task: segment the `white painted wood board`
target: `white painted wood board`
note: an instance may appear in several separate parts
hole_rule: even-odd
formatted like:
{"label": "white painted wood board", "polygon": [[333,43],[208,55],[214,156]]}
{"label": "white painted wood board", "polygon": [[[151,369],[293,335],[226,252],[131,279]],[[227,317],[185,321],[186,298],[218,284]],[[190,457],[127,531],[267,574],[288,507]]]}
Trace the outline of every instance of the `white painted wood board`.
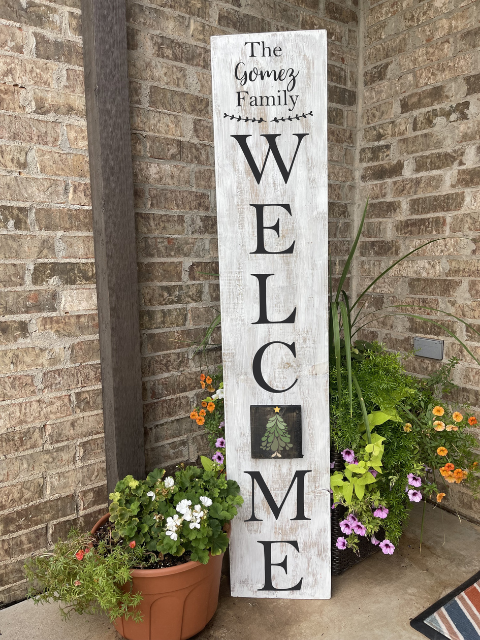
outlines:
{"label": "white painted wood board", "polygon": [[[230,553],[232,596],[318,599],[330,597],[330,539],[328,363],[327,272],[328,209],[327,178],[327,45],[325,30],[220,36],[211,38],[216,176],[225,402],[227,476],[239,482],[245,501],[233,523]],[[302,417],[303,459],[252,459],[250,444],[250,405],[301,405]],[[246,522],[252,514],[252,478],[245,471],[259,471],[279,506],[297,470],[311,470],[305,477],[305,515],[311,520],[296,520],[296,485],[291,490],[277,521],[257,484],[255,488],[255,511],[260,521]],[[234,135],[250,135],[247,142],[258,167],[262,166],[269,144],[260,134],[281,134],[275,141],[288,169],[300,139],[293,134],[304,134],[289,179],[285,182],[271,152],[258,184]],[[279,206],[264,209],[264,227],[271,226],[279,219],[279,233],[265,229],[265,249],[280,252],[295,242],[293,254],[252,254],[257,246],[257,224],[254,204],[290,204],[292,216]],[[267,392],[256,383],[252,371],[253,356],[263,344],[277,341],[296,345],[296,358],[285,346],[274,344],[266,350],[261,367],[266,381],[272,388],[285,389],[298,379],[290,390],[280,393]],[[294,324],[254,324],[259,318],[259,282],[251,274],[273,274],[267,281],[268,320],[283,320],[296,308]],[[277,77],[281,69],[294,69],[295,84],[286,105],[249,105],[251,96],[286,96],[282,92],[292,76]],[[271,567],[272,586],[277,589],[289,589],[303,579],[299,590],[261,591],[265,583],[264,546],[258,541],[272,541],[272,564],[279,563],[287,556],[287,574],[282,566]],[[243,71],[275,70],[277,75],[248,81],[242,86],[234,71],[238,62],[237,76],[241,78]],[[279,55],[262,57],[262,48],[244,43],[261,42]],[[277,541],[297,541],[299,552],[289,544]],[[248,92],[239,102],[238,90]],[[272,123],[273,118],[288,118]]]}

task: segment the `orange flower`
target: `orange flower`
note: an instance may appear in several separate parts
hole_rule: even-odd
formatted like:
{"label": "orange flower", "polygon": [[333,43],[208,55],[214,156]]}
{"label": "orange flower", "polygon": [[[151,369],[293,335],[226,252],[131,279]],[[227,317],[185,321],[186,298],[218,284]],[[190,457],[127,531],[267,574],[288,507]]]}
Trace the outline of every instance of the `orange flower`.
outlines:
{"label": "orange flower", "polygon": [[201,416],[199,416],[196,420],[197,425],[203,425],[205,421],[205,418]]}
{"label": "orange flower", "polygon": [[451,471],[450,471],[444,466],[445,467],[441,467],[439,471],[443,477],[447,477],[446,476],[451,474]]}
{"label": "orange flower", "polygon": [[472,426],[477,424],[477,421],[476,417],[472,416],[468,418],[468,424]]}
{"label": "orange flower", "polygon": [[202,380],[200,383],[203,390],[204,388],[205,390],[205,384]]}
{"label": "orange flower", "polygon": [[444,411],[443,407],[439,406],[435,406],[432,411],[435,416],[442,416],[444,415]]}
{"label": "orange flower", "polygon": [[447,431],[458,430],[458,427],[454,427],[456,426],[449,424],[451,425],[447,425],[446,428]]}
{"label": "orange flower", "polygon": [[446,469],[449,471],[453,471],[454,469],[455,468],[453,463],[446,463],[445,468]]}
{"label": "orange flower", "polygon": [[207,381],[205,382],[209,385],[212,384],[212,378],[209,376],[207,376],[205,381]]}
{"label": "orange flower", "polygon": [[406,423],[403,428],[404,431],[408,433],[409,432],[412,430],[412,425],[410,423]]}
{"label": "orange flower", "polygon": [[215,389],[212,385],[208,385],[207,388],[208,391],[213,392],[215,391]]}
{"label": "orange flower", "polygon": [[190,417],[192,420],[196,420],[198,417],[198,415],[196,411],[195,410],[190,413]]}
{"label": "orange flower", "polygon": [[455,477],[456,478],[461,477],[459,478],[463,478],[463,470],[459,468],[457,468],[453,473],[453,474]]}
{"label": "orange flower", "polygon": [[200,376],[200,380],[203,381],[205,381],[206,376],[204,376],[206,375],[202,373]]}
{"label": "orange flower", "polygon": [[441,456],[445,456],[448,454],[448,450],[444,447],[442,446],[437,448],[437,454]]}
{"label": "orange flower", "polygon": [[449,483],[452,483],[457,482],[457,481],[454,476],[453,473],[449,472],[449,475],[445,476],[444,477],[445,481]]}
{"label": "orange flower", "polygon": [[444,493],[438,493],[437,496],[437,503],[441,503],[446,494]]}
{"label": "orange flower", "polygon": [[435,421],[434,420],[433,425],[436,431],[443,431],[445,428],[445,424],[441,421]]}
{"label": "orange flower", "polygon": [[206,401],[202,401],[201,404],[202,407],[206,407],[207,406],[207,402]]}
{"label": "orange flower", "polygon": [[463,416],[462,414],[458,412],[454,412],[452,417],[455,422],[460,422],[463,420]]}
{"label": "orange flower", "polygon": [[205,409],[201,409],[203,410],[200,410],[199,415],[200,417],[204,417],[206,414],[206,413]]}
{"label": "orange flower", "polygon": [[213,412],[215,408],[215,404],[213,402],[209,402],[207,405],[207,408],[209,412]]}
{"label": "orange flower", "polygon": [[452,429],[454,431],[458,431],[459,427],[458,429],[458,426],[454,425]]}
{"label": "orange flower", "polygon": [[477,467],[478,466],[478,462],[474,462],[472,466],[473,467]]}

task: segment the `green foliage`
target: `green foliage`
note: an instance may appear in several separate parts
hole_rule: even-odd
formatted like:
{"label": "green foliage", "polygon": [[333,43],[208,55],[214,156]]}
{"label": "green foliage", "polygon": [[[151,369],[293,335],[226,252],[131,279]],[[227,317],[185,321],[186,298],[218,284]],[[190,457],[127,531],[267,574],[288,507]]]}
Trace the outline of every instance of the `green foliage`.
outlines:
{"label": "green foliage", "polygon": [[68,617],[73,610],[80,614],[86,613],[105,612],[112,621],[121,616],[139,621],[141,617],[139,613],[132,610],[142,599],[141,594],[132,592],[130,588],[121,588],[131,582],[130,572],[132,567],[137,566],[143,555],[142,550],[132,549],[127,545],[109,547],[106,542],[101,542],[97,549],[89,549],[92,539],[89,534],[83,534],[73,531],[66,542],[57,542],[52,553],[46,553],[29,559],[25,565],[27,578],[36,586],[30,589],[29,595],[36,603],[61,602],[66,606],[60,608],[63,616]]}
{"label": "green foliage", "polygon": [[237,514],[237,506],[243,503],[237,483],[226,478],[222,468],[204,457],[202,470],[196,467],[179,468],[174,477],[164,478],[164,470],[156,470],[148,475],[145,481],[138,481],[128,476],[116,485],[115,492],[111,494],[110,519],[115,525],[113,537],[135,542],[149,551],[180,556],[187,551],[191,553],[191,560],[208,563],[209,553],[216,555],[223,553],[228,545],[228,538],[222,527]]}

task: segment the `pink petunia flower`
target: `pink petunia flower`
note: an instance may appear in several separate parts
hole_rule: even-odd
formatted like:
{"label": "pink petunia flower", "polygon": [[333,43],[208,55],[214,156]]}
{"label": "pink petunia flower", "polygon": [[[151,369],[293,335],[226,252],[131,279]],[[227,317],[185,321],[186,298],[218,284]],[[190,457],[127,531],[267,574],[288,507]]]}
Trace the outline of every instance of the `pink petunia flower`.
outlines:
{"label": "pink petunia flower", "polygon": [[379,505],[375,510],[373,514],[374,516],[379,518],[384,519],[388,516],[389,510],[385,507],[381,505]]}
{"label": "pink petunia flower", "polygon": [[351,524],[352,525],[358,522],[359,522],[355,515],[353,514],[349,514],[347,517],[347,519]]}
{"label": "pink petunia flower", "polygon": [[417,476],[412,473],[409,473],[407,477],[409,486],[417,487],[417,488],[421,486],[422,482],[421,477]]}
{"label": "pink petunia flower", "polygon": [[376,546],[380,544],[380,541],[376,539],[377,538],[373,535],[371,538],[371,543]]}
{"label": "pink petunia flower", "polygon": [[343,550],[347,548],[347,542],[345,538],[343,537],[339,537],[336,542],[336,547],[341,550]]}
{"label": "pink petunia flower", "polygon": [[409,500],[413,502],[420,502],[422,499],[422,493],[419,491],[412,489],[408,491]]}
{"label": "pink petunia flower", "polygon": [[214,455],[212,456],[212,460],[218,464],[223,464],[224,460],[224,457],[220,451],[216,451]]}
{"label": "pink petunia flower", "polygon": [[226,442],[225,444],[225,439],[221,437],[219,437],[216,442],[215,445],[217,448],[225,448]]}
{"label": "pink petunia flower", "polygon": [[388,539],[387,539],[380,543],[380,547],[383,553],[388,555],[392,555],[394,553],[395,547]]}
{"label": "pink petunia flower", "polygon": [[374,469],[369,469],[369,471],[374,478],[376,478],[378,474],[378,472]]}
{"label": "pink petunia flower", "polygon": [[359,522],[358,522],[353,525],[353,530],[357,535],[364,536],[366,533],[366,529],[364,525]]}
{"label": "pink petunia flower", "polygon": [[352,530],[352,524],[347,520],[342,520],[344,521],[340,522],[340,528],[343,533],[347,535],[351,534]]}
{"label": "pink petunia flower", "polygon": [[352,463],[355,459],[355,455],[353,450],[351,449],[344,449],[341,454],[345,462]]}

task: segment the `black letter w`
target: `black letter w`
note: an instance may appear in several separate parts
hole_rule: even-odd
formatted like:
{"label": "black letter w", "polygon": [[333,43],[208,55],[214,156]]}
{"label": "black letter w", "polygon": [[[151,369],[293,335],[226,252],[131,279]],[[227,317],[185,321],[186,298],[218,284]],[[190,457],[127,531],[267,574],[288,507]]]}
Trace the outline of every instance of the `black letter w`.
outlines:
{"label": "black letter w", "polygon": [[266,137],[269,147],[261,171],[258,169],[247,142],[247,138],[252,135],[232,135],[238,142],[257,182],[259,184],[263,175],[266,164],[271,151],[276,161],[278,167],[281,173],[285,183],[287,183],[289,178],[301,143],[304,137],[310,134],[306,133],[294,134],[298,139],[298,141],[294,156],[289,169],[287,169],[277,147],[276,138],[282,134],[261,134],[261,137]]}

